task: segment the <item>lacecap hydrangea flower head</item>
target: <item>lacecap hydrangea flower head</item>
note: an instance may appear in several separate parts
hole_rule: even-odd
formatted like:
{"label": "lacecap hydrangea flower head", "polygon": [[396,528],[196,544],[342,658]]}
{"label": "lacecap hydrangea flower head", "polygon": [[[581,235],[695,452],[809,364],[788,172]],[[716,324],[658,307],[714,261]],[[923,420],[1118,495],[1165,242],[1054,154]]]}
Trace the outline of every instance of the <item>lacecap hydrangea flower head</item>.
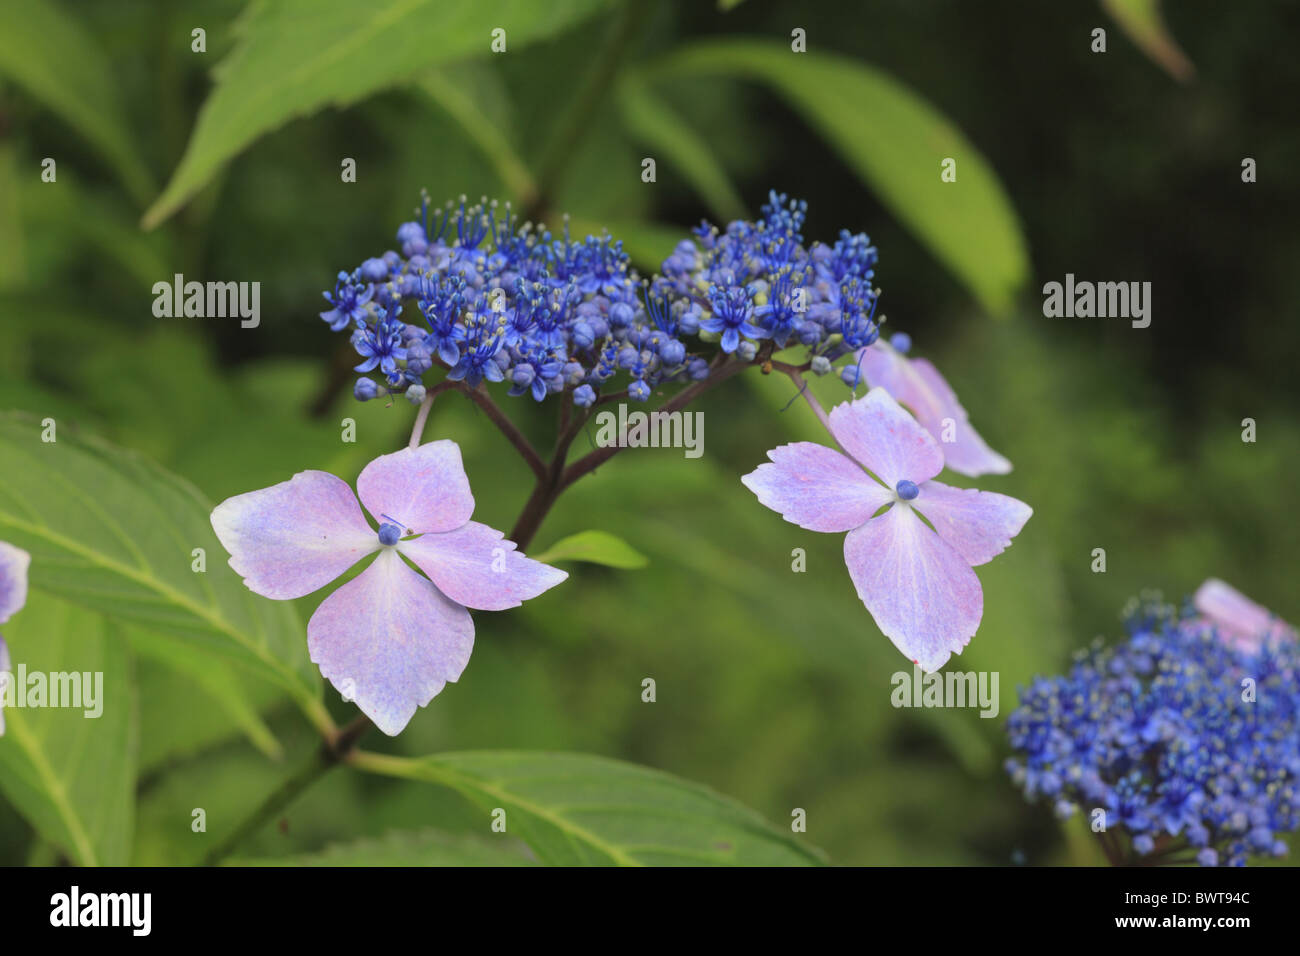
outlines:
{"label": "lacecap hydrangea flower head", "polygon": [[[525,546],[559,494],[624,446],[621,441],[568,464],[568,449],[599,404],[620,400],[645,402],[668,388],[675,392],[662,403],[673,411],[748,367],[789,376],[848,455],[807,443],[781,448],[746,481],[765,503],[812,530],[846,532],[846,562],[859,594],[886,634],[910,657],[933,670],[971,639],[982,615],[982,591],[972,569],[1004,549],[1031,513],[1027,505],[1004,496],[949,487],[933,480],[943,466],[968,475],[1008,472],[1010,464],[981,440],[949,385],[928,361],[908,358],[910,339],[902,333],[880,342],[879,290],[873,284],[878,253],[865,234],[842,231],[833,244],[803,241],[806,204],[773,192],[755,220],[701,225],[681,240],[651,279],[639,277],[619,242],[607,234],[577,238],[516,220],[508,204],[457,202],[434,211],[424,197],[416,218],[397,227],[395,246],[338,275],[320,317],[330,330],[347,333],[359,359],[353,394],[359,401],[400,394],[420,406],[409,450],[375,460],[362,474],[358,490],[379,529],[368,526],[344,482],[318,471],[224,502],[212,521],[249,588],[272,598],[291,598],[316,590],[377,549],[373,565],[321,604],[308,629],[312,656],[327,677],[390,734],[464,668],[473,634],[466,608],[510,607],[556,584],[563,574],[523,558],[500,534],[468,522],[471,501],[454,444],[419,445],[431,403],[443,391],[459,391],[480,406],[530,466],[539,481],[513,532]],[[490,396],[490,383],[502,383],[509,397],[561,402],[561,429],[551,461],[546,463]],[[869,386],[867,397],[826,414],[806,390],[802,374],[831,375],[836,364],[846,387]],[[493,580],[484,570],[489,550],[507,552],[508,577]]]}
{"label": "lacecap hydrangea flower head", "polygon": [[1090,823],[1100,819],[1106,829],[1098,835],[1112,862],[1198,862],[1204,865],[1244,865],[1250,856],[1283,856],[1288,849],[1280,837],[1300,827],[1300,649],[1295,630],[1221,581],[1210,580],[1198,591],[1190,607],[1180,610],[1148,599],[1127,616],[1128,639],[1113,647],[1095,646],[1080,654],[1068,675],[1036,679],[1020,692],[1021,706],[1008,718],[1007,733],[1015,754],[1007,768],[1028,799],[1050,800],[1061,819],[1082,813]]}

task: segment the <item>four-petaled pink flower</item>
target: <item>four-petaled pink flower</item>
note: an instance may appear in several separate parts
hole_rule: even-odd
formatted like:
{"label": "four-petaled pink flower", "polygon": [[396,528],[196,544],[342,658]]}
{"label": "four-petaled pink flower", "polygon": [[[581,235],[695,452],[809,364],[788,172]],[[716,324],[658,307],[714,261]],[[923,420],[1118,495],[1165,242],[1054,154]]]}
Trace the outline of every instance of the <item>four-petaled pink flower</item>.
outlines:
{"label": "four-petaled pink flower", "polygon": [[1295,641],[1297,636],[1296,630],[1271,612],[1221,580],[1212,578],[1206,580],[1194,595],[1193,604],[1198,614],[1214,627],[1221,639],[1238,649],[1253,652],[1274,641]]}
{"label": "four-petaled pink flower", "polygon": [[[514,607],[565,580],[567,573],[525,557],[502,533],[470,519],[475,505],[457,444],[442,440],[378,457],[363,469],[356,485],[361,502],[380,525],[377,531],[368,524],[351,489],[343,480],[322,471],[303,471],[286,482],[228,499],[214,509],[210,522],[250,590],[273,599],[295,599],[324,587],[370,553],[381,552],[365,571],[327,597],[308,621],[309,654],[327,679],[390,736],[401,732],[411,717],[465,669],[473,647],[474,627],[468,609],[499,610]],[[404,558],[414,563],[427,577],[410,568]]]}
{"label": "four-petaled pink flower", "polygon": [[859,595],[880,628],[904,654],[928,672],[938,669],[976,633],[983,611],[982,589],[972,567],[988,562],[1007,547],[1033,512],[1027,504],[1005,495],[953,487],[931,480],[945,465],[940,444],[882,388],[873,388],[862,399],[837,406],[829,414],[830,432],[848,455],[815,443],[799,442],[772,449],[767,462],[741,479],[765,505],[801,527],[818,532],[847,532],[844,548],[846,564]]}
{"label": "four-petaled pink flower", "polygon": [[[25,605],[27,596],[27,576],[31,557],[26,551],[5,542],[0,542],[0,624],[4,624]],[[10,657],[6,643],[0,635],[0,736],[4,735],[3,699],[9,689],[5,686],[12,681],[12,669]]]}
{"label": "four-petaled pink flower", "polygon": [[885,388],[896,400],[909,408],[920,423],[941,443],[946,466],[957,473],[972,477],[988,474],[1007,474],[1013,469],[1010,461],[990,448],[970,423],[968,414],[958,401],[955,393],[933,364],[924,358],[910,359],[881,339],[856,354],[868,386]]}

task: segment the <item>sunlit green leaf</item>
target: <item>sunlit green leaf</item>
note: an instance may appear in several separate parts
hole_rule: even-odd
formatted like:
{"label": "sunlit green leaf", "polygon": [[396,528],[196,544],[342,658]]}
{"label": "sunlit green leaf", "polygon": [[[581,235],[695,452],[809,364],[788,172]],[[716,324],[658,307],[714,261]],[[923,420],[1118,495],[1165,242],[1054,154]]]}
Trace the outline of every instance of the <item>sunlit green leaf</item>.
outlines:
{"label": "sunlit green leaf", "polygon": [[489,814],[504,809],[506,832],[525,841],[542,862],[552,865],[817,865],[823,860],[799,835],[773,827],[752,811],[706,788],[648,768],[603,758],[573,754],[484,751],[407,759],[366,753],[354,762],[364,770],[450,786]]}
{"label": "sunlit green leaf", "polygon": [[[179,639],[188,653],[222,653],[287,690],[319,725],[327,724],[319,698],[320,682],[307,654],[305,636],[292,605],[253,596],[226,563],[226,556],[209,523],[211,507],[193,487],[140,457],[74,433],[70,422],[52,424],[54,441],[43,441],[50,428],[23,415],[0,414],[0,537],[32,552],[31,586]],[[206,571],[194,571],[195,549],[202,549]]]}
{"label": "sunlit green leaf", "polygon": [[327,106],[346,106],[387,87],[406,81],[433,66],[491,53],[492,29],[506,29],[507,52],[558,33],[606,8],[610,0],[555,0],[544,4],[507,0],[388,0],[363,5],[348,0],[282,0],[254,5],[240,25],[240,44],[215,72],[216,86],[202,108],[186,151],[163,193],[144,216],[145,228],[152,228],[179,208],[224,165],[260,136],[294,118],[310,115]]}
{"label": "sunlit green leaf", "polygon": [[[134,808],[138,731],[131,659],[124,640],[109,633],[110,623],[101,615],[38,593],[4,628],[10,651],[16,695],[18,678],[25,676],[30,690],[32,675],[39,674],[47,685],[46,707],[5,707],[3,714],[7,730],[0,740],[0,788],[39,833],[80,865],[126,865],[130,850]],[[53,706],[53,674],[62,675],[80,690],[80,707]],[[86,692],[94,687],[89,696],[98,696],[91,709]]]}
{"label": "sunlit green leaf", "polygon": [[532,558],[547,563],[570,561],[579,561],[626,569],[644,568],[648,562],[646,557],[617,536],[601,530],[588,530],[564,538]]}

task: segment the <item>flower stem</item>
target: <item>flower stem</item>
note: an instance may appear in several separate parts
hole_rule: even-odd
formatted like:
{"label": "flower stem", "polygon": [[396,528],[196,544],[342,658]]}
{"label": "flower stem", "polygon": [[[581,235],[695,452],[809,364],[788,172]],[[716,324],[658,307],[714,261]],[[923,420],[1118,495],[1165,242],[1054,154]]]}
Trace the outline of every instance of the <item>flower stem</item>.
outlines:
{"label": "flower stem", "polygon": [[347,757],[362,737],[373,725],[367,716],[362,714],[324,741],[311,760],[285,781],[274,791],[226,837],[216,844],[203,858],[202,865],[212,866],[223,860],[249,837],[261,830],[268,822],[296,799],[299,794]]}

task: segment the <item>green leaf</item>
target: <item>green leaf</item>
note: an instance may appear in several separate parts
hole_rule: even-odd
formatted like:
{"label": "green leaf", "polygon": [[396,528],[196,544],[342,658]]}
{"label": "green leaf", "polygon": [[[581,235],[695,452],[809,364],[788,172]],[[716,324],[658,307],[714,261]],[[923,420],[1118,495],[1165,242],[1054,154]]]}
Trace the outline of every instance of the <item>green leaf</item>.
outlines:
{"label": "green leaf", "polygon": [[679,116],[650,92],[645,83],[630,78],[620,88],[618,100],[625,124],[634,137],[657,148],[665,157],[670,168],[674,167],[709,207],[713,214],[725,223],[746,217],[746,208],[727,175],[712,153],[707,141],[701,137]]}
{"label": "green leaf", "polygon": [[[87,717],[84,695],[78,707],[4,707],[5,735],[0,738],[0,789],[42,837],[58,846],[78,865],[126,865],[132,838],[138,733],[135,692],[130,657],[125,641],[109,633],[110,626],[104,617],[47,596],[33,594],[29,604],[4,627],[10,651],[15,695],[20,664],[28,677],[54,674],[103,674],[96,707],[103,706],[99,718]],[[47,690],[46,704],[53,702]]]}
{"label": "green leaf", "polygon": [[536,866],[519,843],[502,834],[492,839],[450,834],[430,829],[413,832],[393,832],[378,838],[333,845],[317,853],[274,858],[232,860],[227,865],[235,866],[304,867],[415,867],[444,866],[465,867]]}
{"label": "green leaf", "polygon": [[1102,5],[1120,26],[1127,36],[1154,62],[1163,68],[1175,79],[1181,82],[1188,82],[1195,74],[1195,67],[1170,33],[1161,14],[1160,0],[1102,0]]}
{"label": "green leaf", "polygon": [[356,754],[351,762],[362,770],[450,786],[489,814],[499,808],[506,811],[506,832],[525,841],[543,863],[551,865],[815,865],[823,862],[819,853],[808,846],[800,836],[773,827],[749,809],[702,786],[654,770],[603,758],[575,754],[481,751],[409,759],[373,754]]}
{"label": "green leaf", "polygon": [[[199,712],[211,705],[246,736],[251,743],[268,758],[279,759],[283,753],[279,742],[263,720],[250,693],[250,681],[225,661],[206,654],[196,654],[185,644],[140,628],[130,628],[127,633],[132,648],[140,655],[167,668],[167,677],[174,681],[177,674],[186,677],[207,700],[191,698],[185,710],[193,712],[176,715],[163,726],[146,726],[146,733],[177,734],[189,725],[207,721],[210,715]],[[195,694],[195,689],[184,687],[185,692]]]}
{"label": "green leaf", "polygon": [[637,569],[645,567],[648,562],[647,558],[621,539],[607,532],[596,530],[587,530],[564,538],[547,549],[539,555],[530,555],[536,560],[548,563],[559,561],[581,561],[625,569]]}
{"label": "green leaf", "polygon": [[91,36],[53,0],[29,0],[0,5],[0,75],[8,76],[69,123],[97,147],[122,178],[134,197],[142,204],[154,190],[151,178],[136,150],[118,97],[109,62]]}
{"label": "green leaf", "polygon": [[[1005,314],[1029,272],[1025,244],[1012,205],[987,161],[954,124],[914,92],[882,72],[851,59],[827,53],[792,54],[783,44],[759,40],[719,40],[694,43],[656,62],[653,75],[722,75],[758,81],[774,89],[839,152],[848,165],[878,194],[882,202],[968,287],[984,307],[995,315]],[[956,159],[956,182],[940,181],[942,160]]]}
{"label": "green leaf", "polygon": [[440,108],[459,125],[496,171],[502,182],[522,207],[526,208],[536,199],[537,189],[533,176],[506,134],[510,113],[508,94],[496,73],[484,67],[467,64],[454,69],[437,69],[422,78],[417,85]]}
{"label": "green leaf", "polygon": [[144,228],[153,228],[193,196],[221,167],[259,137],[295,118],[310,115],[327,106],[346,106],[387,87],[407,81],[430,67],[490,53],[493,28],[505,28],[508,51],[555,35],[606,8],[611,0],[556,0],[543,4],[511,0],[381,0],[361,5],[350,0],[283,0],[255,3],[240,24],[240,43],[215,73],[216,86],[202,108],[188,146],[166,189],[143,217]]}
{"label": "green leaf", "polygon": [[[209,524],[211,506],[192,486],[136,455],[75,434],[69,422],[57,426],[56,441],[42,442],[43,427],[26,415],[0,413],[0,537],[32,552],[31,586],[183,641],[181,646],[201,667],[209,652],[225,655],[288,691],[318,728],[330,725],[320,700],[320,680],[308,657],[303,629],[292,604],[253,596],[226,563],[224,551]],[[205,550],[206,572],[192,571],[193,549]]]}

